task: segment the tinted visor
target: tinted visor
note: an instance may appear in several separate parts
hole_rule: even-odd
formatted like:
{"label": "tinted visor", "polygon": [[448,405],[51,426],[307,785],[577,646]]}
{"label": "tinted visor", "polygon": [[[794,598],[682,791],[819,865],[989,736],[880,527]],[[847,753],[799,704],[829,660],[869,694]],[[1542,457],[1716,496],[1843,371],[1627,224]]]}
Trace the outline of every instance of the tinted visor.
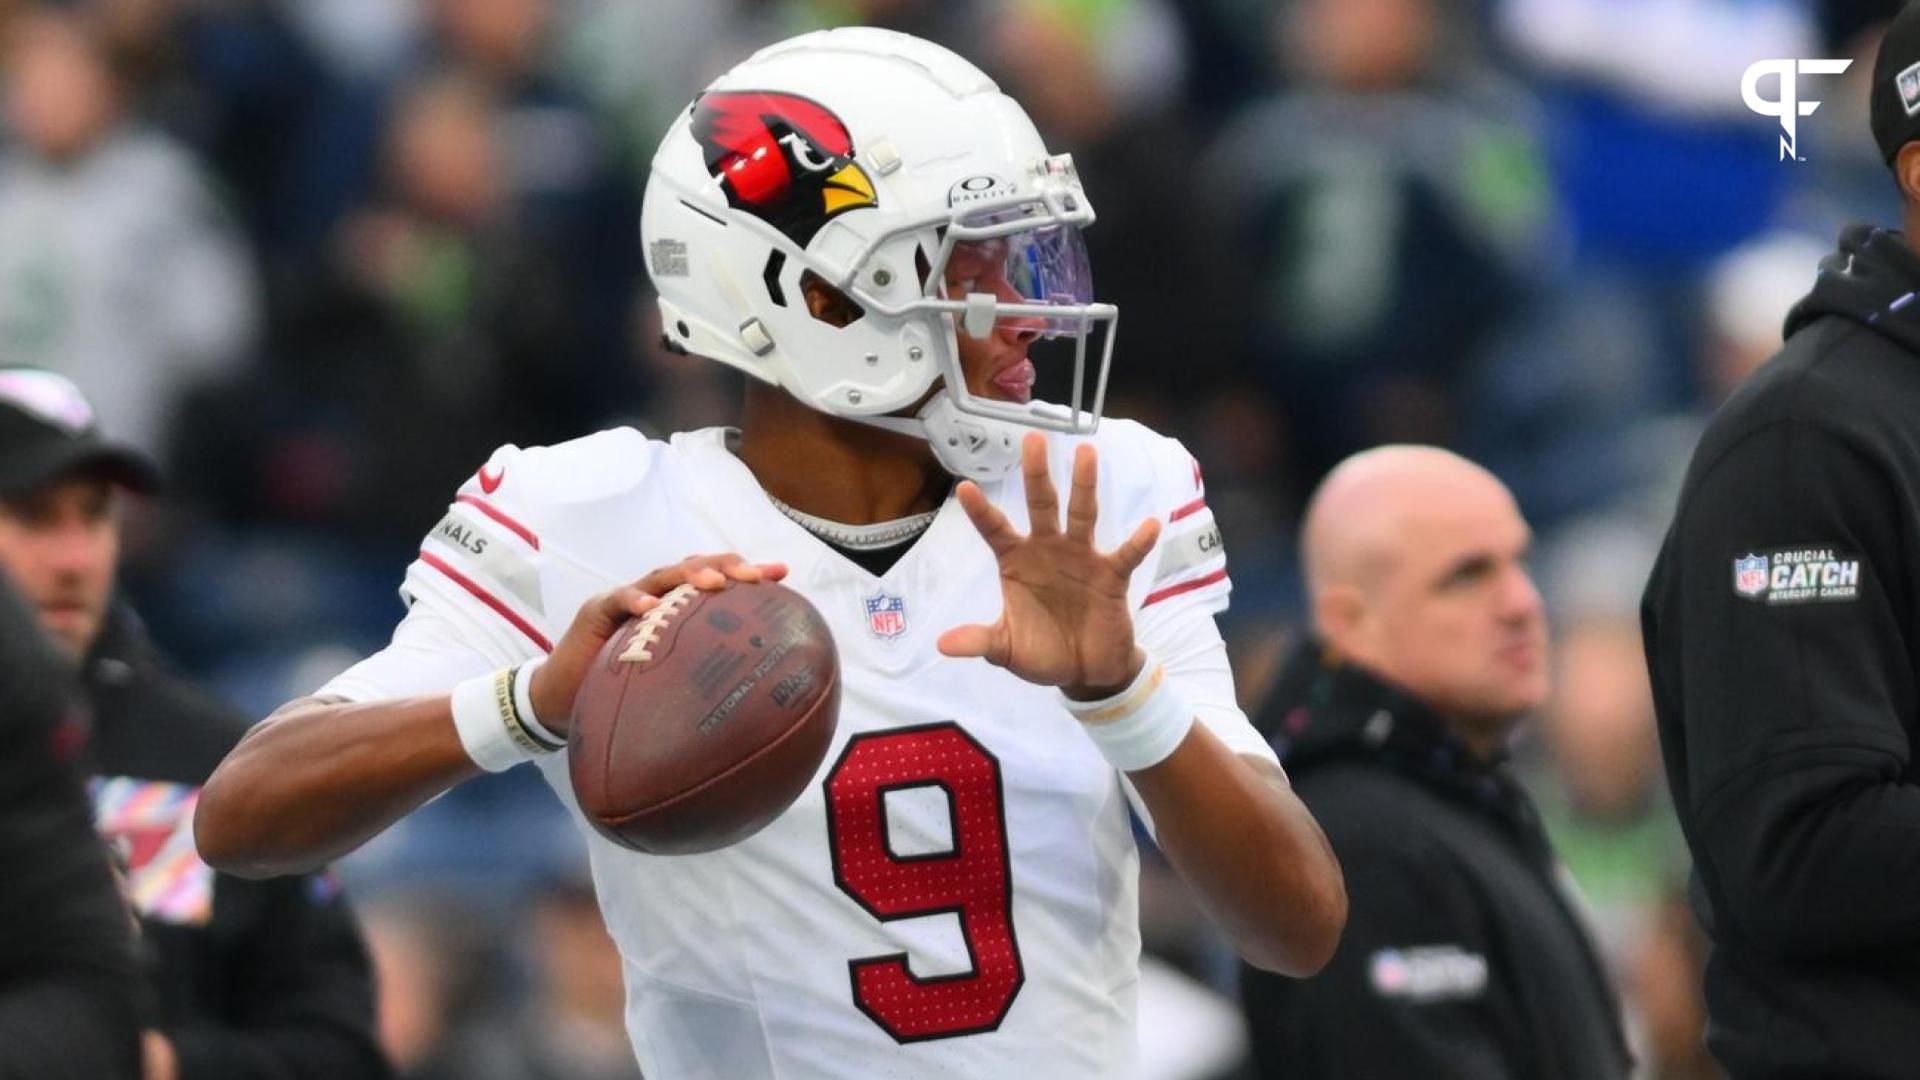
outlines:
{"label": "tinted visor", "polygon": [[[966,228],[993,228],[998,234],[985,238],[956,240],[945,270],[948,297],[962,300],[968,293],[986,293],[1007,304],[1030,304],[1052,306],[1079,306],[1093,301],[1091,269],[1081,231],[1078,226],[1050,223],[1020,230],[1016,223],[1028,214],[1016,208],[985,219],[962,222]],[[1049,338],[1080,332],[1084,326],[1084,315],[1077,312],[1072,316],[1050,317],[1035,312],[1015,316]],[[1002,234],[999,229],[1014,226]]]}

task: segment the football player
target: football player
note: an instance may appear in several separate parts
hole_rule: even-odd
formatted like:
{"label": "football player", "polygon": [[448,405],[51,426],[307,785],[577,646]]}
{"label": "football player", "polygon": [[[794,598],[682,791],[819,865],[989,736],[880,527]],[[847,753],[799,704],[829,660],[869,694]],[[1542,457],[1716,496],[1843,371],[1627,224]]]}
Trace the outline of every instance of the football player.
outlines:
{"label": "football player", "polygon": [[[835,632],[844,681],[839,728],[818,782],[769,827],[736,846],[706,855],[648,858],[588,835],[600,904],[626,963],[629,1030],[644,1072],[657,1078],[1123,1076],[1132,1072],[1139,937],[1130,802],[1250,963],[1300,976],[1328,959],[1346,915],[1342,878],[1324,837],[1239,709],[1214,616],[1229,598],[1225,559],[1195,464],[1178,443],[1125,420],[1097,424],[1116,310],[1093,300],[1080,233],[1094,213],[1069,158],[1048,154],[1025,112],[974,66],[943,48],[896,33],[848,28],[806,35],[763,50],[718,80],[672,125],[652,165],[642,229],[669,344],[750,373],[742,427],[682,433],[658,442],[624,428],[545,448],[502,447],[461,489],[404,577],[409,610],[389,646],[259,726],[205,788],[197,825],[204,856],[235,873],[286,873],[337,858],[453,783],[532,759],[571,807],[563,737],[582,672],[616,628],[672,587],[781,579],[814,602]],[[1034,401],[1031,346],[1045,338],[1072,348],[1072,401]],[[501,671],[511,671],[516,703],[495,707]]]}

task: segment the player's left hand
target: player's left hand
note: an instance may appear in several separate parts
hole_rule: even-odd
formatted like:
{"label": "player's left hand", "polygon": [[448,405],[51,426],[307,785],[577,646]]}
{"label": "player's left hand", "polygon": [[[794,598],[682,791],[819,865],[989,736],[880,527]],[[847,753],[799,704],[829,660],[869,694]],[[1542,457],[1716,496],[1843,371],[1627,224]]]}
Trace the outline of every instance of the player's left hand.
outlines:
{"label": "player's left hand", "polygon": [[1147,518],[1110,554],[1095,548],[1097,454],[1088,443],[1077,447],[1063,532],[1057,491],[1048,470],[1045,436],[1030,432],[1022,443],[1022,459],[1031,531],[1023,537],[975,484],[963,481],[955,491],[961,505],[998,560],[1004,608],[996,623],[965,625],[946,630],[937,641],[940,652],[953,657],[980,657],[1036,684],[1058,686],[1071,697],[1093,700],[1122,690],[1138,673],[1145,657],[1135,644],[1127,593],[1130,577],[1154,546],[1161,526],[1157,518]]}

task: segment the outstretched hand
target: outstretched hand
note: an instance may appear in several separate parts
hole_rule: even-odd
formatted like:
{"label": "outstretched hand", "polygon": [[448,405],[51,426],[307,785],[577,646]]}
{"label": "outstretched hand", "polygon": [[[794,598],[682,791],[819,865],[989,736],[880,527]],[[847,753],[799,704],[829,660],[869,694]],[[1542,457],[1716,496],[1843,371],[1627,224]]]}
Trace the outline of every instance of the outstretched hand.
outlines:
{"label": "outstretched hand", "polygon": [[980,657],[1033,683],[1060,687],[1069,697],[1093,700],[1120,691],[1137,675],[1145,659],[1135,643],[1127,592],[1131,576],[1151,551],[1161,530],[1158,518],[1147,518],[1112,552],[1102,553],[1093,545],[1097,515],[1097,452],[1087,443],[1076,448],[1064,531],[1061,526],[1059,497],[1047,468],[1046,437],[1030,432],[1022,444],[1022,459],[1031,531],[1023,537],[973,482],[961,482],[955,495],[998,561],[1003,597],[1003,612],[992,625],[972,624],[949,629],[937,640],[940,652],[952,657]]}

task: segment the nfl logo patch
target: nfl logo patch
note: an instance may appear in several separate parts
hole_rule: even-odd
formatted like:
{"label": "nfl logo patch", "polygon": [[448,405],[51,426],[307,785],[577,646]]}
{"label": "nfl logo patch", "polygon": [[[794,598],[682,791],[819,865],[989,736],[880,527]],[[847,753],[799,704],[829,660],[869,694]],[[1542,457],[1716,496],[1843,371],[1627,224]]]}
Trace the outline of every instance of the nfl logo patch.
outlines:
{"label": "nfl logo patch", "polygon": [[1905,111],[1909,116],[1920,110],[1920,62],[1907,67],[1896,76],[1896,86]]}
{"label": "nfl logo patch", "polygon": [[1734,559],[1733,565],[1735,590],[1738,595],[1750,598],[1760,596],[1767,591],[1769,576],[1769,560],[1767,556],[1757,555],[1749,555]]}
{"label": "nfl logo patch", "polygon": [[870,633],[878,639],[895,639],[906,631],[904,601],[901,597],[888,594],[883,591],[864,601]]}

